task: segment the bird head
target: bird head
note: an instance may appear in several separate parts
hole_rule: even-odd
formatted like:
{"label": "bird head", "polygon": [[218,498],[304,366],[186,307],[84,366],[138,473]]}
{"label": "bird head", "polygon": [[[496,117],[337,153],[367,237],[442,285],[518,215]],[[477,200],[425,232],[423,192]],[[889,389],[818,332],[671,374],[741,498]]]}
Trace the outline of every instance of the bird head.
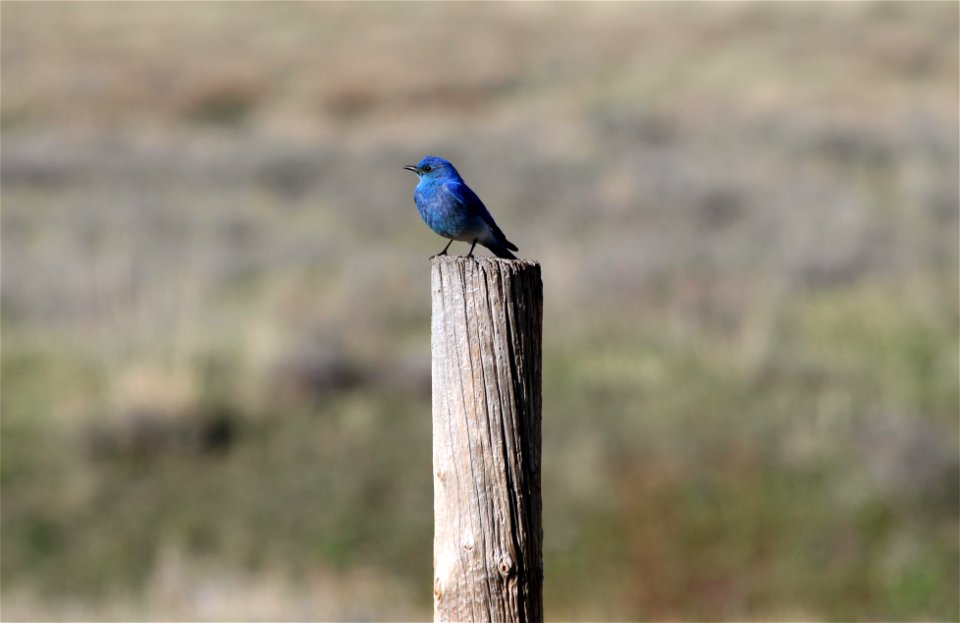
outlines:
{"label": "bird head", "polygon": [[415,165],[407,165],[402,168],[415,172],[422,180],[429,180],[442,179],[448,177],[459,177],[459,174],[450,162],[442,158],[434,156],[426,156],[420,162]]}

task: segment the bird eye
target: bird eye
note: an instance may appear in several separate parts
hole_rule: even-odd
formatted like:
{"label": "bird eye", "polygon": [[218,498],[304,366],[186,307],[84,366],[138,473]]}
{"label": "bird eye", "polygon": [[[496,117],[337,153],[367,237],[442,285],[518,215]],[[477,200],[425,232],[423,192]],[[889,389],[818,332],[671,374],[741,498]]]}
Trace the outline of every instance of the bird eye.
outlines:
{"label": "bird eye", "polygon": [[425,165],[422,167],[422,171],[427,172],[431,171],[432,169],[433,168],[429,165]]}

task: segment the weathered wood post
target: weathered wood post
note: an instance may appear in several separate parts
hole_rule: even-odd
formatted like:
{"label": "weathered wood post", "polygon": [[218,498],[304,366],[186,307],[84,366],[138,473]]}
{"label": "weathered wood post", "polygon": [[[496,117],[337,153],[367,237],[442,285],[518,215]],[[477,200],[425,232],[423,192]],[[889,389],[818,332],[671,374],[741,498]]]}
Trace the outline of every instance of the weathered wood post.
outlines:
{"label": "weathered wood post", "polygon": [[539,263],[522,260],[513,261],[490,258],[442,256],[432,259],[432,353],[434,508],[434,621],[543,621],[542,607],[541,394],[542,285]]}

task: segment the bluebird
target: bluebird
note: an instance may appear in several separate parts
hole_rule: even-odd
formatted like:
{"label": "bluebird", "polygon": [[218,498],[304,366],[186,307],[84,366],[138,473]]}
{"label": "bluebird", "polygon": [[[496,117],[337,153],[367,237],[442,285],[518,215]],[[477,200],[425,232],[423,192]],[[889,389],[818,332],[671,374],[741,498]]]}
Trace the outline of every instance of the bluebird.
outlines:
{"label": "bluebird", "polygon": [[474,248],[478,242],[500,258],[517,259],[509,250],[518,251],[517,247],[507,239],[477,195],[469,188],[451,163],[440,157],[426,156],[417,165],[407,165],[402,167],[417,174],[419,178],[414,194],[415,204],[423,220],[436,233],[451,240],[438,255],[445,255],[454,240],[470,242],[471,246],[467,257],[472,257]]}

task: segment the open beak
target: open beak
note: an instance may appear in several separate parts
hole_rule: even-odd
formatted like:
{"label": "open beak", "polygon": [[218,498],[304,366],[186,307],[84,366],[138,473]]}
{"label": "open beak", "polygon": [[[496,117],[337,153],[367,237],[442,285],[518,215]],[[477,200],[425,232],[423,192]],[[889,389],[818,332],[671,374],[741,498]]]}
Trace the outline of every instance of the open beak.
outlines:
{"label": "open beak", "polygon": [[403,169],[411,171],[419,175],[422,171],[415,165],[404,165]]}

